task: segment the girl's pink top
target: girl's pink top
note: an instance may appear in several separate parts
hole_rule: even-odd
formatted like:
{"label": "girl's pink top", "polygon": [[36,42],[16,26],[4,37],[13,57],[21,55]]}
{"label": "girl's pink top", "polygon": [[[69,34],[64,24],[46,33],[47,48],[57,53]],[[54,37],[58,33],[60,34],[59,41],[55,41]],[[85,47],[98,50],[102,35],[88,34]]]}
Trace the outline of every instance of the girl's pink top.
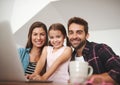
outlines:
{"label": "girl's pink top", "polygon": [[[54,82],[67,83],[69,79],[68,67],[70,60],[71,59],[67,59],[69,60],[64,63],[59,67],[58,68],[52,75],[53,76],[50,76],[48,80],[52,80]],[[60,56],[64,51],[66,47],[64,46],[60,48],[60,49],[55,52],[53,52],[53,47],[49,46],[48,45],[47,54],[47,70],[50,68],[53,63],[54,65],[54,61],[59,57],[60,57]]]}

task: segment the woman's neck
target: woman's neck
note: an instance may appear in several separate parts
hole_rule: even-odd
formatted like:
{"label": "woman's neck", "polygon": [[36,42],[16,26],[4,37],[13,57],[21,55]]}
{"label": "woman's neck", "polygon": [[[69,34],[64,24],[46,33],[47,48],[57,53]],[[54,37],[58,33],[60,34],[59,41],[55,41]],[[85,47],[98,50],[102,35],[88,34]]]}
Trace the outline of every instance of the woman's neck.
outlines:
{"label": "woman's neck", "polygon": [[39,48],[35,48],[33,47],[30,52],[30,61],[33,62],[37,62],[39,60],[41,53],[41,49]]}
{"label": "woman's neck", "polygon": [[39,48],[33,47],[30,52],[32,54],[40,55],[41,53],[41,48]]}

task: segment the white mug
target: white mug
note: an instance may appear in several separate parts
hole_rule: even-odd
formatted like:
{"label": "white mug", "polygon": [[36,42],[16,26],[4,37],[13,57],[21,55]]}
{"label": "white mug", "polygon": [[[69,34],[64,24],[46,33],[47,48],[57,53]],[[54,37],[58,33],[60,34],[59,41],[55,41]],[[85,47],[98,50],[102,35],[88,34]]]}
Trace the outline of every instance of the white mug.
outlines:
{"label": "white mug", "polygon": [[[70,83],[75,84],[81,84],[85,82],[87,78],[87,77],[91,76],[93,72],[93,68],[87,64],[89,63],[87,62],[75,61],[71,61],[69,66],[70,76]],[[88,72],[89,70],[89,74]]]}

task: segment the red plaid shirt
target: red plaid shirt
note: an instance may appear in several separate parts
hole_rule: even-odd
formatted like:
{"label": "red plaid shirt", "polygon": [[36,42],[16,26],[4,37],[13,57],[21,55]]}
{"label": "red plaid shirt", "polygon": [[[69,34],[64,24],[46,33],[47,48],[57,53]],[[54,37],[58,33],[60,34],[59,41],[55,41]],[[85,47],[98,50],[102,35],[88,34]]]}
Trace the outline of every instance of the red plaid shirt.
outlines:
{"label": "red plaid shirt", "polygon": [[[110,47],[105,44],[100,44],[92,42],[87,41],[86,45],[82,53],[83,56],[85,61],[87,61],[89,64],[90,65],[92,66],[94,71],[93,74],[99,74],[101,73],[108,72],[108,73],[116,82],[120,84],[120,57],[116,55]],[[74,51],[72,55],[72,56],[71,60],[75,60],[75,56],[76,52]]]}

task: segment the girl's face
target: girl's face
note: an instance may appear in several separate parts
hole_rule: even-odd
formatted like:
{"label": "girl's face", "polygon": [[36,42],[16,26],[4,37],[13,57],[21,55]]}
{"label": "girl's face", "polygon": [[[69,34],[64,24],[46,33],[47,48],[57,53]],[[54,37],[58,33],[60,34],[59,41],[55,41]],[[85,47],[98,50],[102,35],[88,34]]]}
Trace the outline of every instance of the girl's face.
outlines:
{"label": "girl's face", "polygon": [[38,48],[42,47],[45,43],[46,41],[46,37],[47,37],[44,29],[40,27],[36,27],[32,32],[32,39],[33,47],[38,47]]}
{"label": "girl's face", "polygon": [[49,33],[50,42],[53,47],[53,48],[58,49],[63,46],[65,36],[64,38],[64,36],[61,31],[57,30],[50,30]]}

